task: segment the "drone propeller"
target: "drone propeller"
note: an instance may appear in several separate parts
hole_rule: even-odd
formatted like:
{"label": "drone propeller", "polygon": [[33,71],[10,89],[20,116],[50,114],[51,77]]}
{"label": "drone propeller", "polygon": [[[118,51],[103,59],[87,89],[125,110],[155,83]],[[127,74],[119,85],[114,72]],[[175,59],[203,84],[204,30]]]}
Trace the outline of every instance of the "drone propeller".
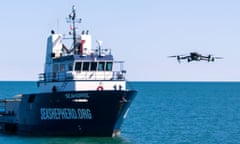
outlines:
{"label": "drone propeller", "polygon": [[172,55],[174,56],[168,56],[168,57],[172,58],[184,56],[186,55]]}
{"label": "drone propeller", "polygon": [[181,56],[185,56],[183,55],[174,55],[172,56],[167,56],[170,58],[177,58],[178,63],[181,63]]}
{"label": "drone propeller", "polygon": [[216,59],[223,59],[223,57],[215,57],[214,55],[210,54],[207,56],[208,62],[213,61]]}
{"label": "drone propeller", "polygon": [[223,57],[213,57],[216,59],[223,59]]}
{"label": "drone propeller", "polygon": [[167,56],[170,58],[174,58],[178,56],[176,56]]}

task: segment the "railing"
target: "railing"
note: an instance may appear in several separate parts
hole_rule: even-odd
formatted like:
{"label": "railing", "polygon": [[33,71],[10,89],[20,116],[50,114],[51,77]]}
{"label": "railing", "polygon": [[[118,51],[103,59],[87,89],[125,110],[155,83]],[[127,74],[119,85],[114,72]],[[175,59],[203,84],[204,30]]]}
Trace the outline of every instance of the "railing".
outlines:
{"label": "railing", "polygon": [[120,80],[125,80],[125,71],[120,71],[102,72],[86,72],[68,71],[70,72],[62,73],[64,72],[54,73],[43,73],[39,74],[39,81],[42,82],[47,82],[62,81],[79,80],[113,80],[111,81]]}

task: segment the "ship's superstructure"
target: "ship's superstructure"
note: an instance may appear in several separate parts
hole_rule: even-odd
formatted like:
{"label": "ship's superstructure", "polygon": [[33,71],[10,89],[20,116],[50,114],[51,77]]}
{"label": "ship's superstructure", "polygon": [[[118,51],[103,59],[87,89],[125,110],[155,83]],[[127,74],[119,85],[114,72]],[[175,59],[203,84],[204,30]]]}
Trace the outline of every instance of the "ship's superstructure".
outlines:
{"label": "ship's superstructure", "polygon": [[[92,50],[92,38],[88,31],[83,31],[78,35],[76,25],[82,20],[76,18],[76,11],[74,6],[68,20],[71,24],[70,38],[62,34],[56,34],[53,30],[47,40],[46,58],[44,72],[39,75],[39,80],[37,84],[40,93],[26,94],[22,94],[10,99],[0,100],[2,108],[0,112],[0,130],[6,132],[31,135],[86,136],[114,136],[119,134],[123,120],[126,118],[130,105],[136,94],[136,90],[129,90],[126,86],[126,81],[125,77],[126,71],[123,66],[124,61],[115,61],[110,49],[106,49],[102,47],[102,41],[96,40],[97,47]],[[69,39],[73,41],[71,45],[66,44]]]}
{"label": "ship's superstructure", "polygon": [[126,72],[123,68],[123,61],[116,61],[114,60],[110,49],[106,49],[102,48],[102,41],[96,40],[97,48],[92,50],[92,40],[91,36],[88,31],[82,31],[82,33],[78,35],[75,27],[76,23],[75,12],[74,7],[71,15],[70,13],[69,19],[74,27],[72,27],[73,39],[73,44],[71,48],[67,48],[63,41],[70,38],[64,38],[62,34],[56,34],[53,32],[49,37],[47,43],[47,47],[45,68],[45,72],[40,75],[39,87],[42,92],[51,92],[53,89],[59,91],[68,91],[93,90],[126,90],[126,86],[125,75]]}

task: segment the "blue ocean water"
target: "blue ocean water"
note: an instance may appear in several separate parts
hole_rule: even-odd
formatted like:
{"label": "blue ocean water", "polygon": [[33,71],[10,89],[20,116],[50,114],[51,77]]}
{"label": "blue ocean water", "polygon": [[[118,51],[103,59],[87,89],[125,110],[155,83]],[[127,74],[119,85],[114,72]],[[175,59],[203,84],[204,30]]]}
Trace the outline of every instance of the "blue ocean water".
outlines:
{"label": "blue ocean water", "polygon": [[[99,138],[91,137],[77,138],[55,137],[26,137],[14,135],[8,135],[0,134],[0,144],[10,144],[14,143],[23,144],[88,144],[159,144],[197,144],[195,143],[204,144],[215,144],[230,143],[235,144],[240,143],[240,82],[130,82],[129,87],[136,89],[138,93],[129,111],[128,116],[123,125],[122,128],[121,136],[116,138]],[[8,98],[20,93],[26,93],[37,92],[36,86],[36,82],[0,82],[0,98]]]}

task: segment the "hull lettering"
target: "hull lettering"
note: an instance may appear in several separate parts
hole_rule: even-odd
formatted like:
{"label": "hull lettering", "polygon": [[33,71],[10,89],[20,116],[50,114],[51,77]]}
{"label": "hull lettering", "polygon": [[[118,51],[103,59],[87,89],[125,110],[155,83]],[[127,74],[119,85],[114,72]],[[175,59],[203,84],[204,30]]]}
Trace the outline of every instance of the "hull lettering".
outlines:
{"label": "hull lettering", "polygon": [[72,108],[40,108],[40,112],[41,116],[40,115],[41,120],[71,120],[84,119],[88,120],[92,119],[92,114],[90,109],[86,108],[87,109],[81,108],[76,109]]}

